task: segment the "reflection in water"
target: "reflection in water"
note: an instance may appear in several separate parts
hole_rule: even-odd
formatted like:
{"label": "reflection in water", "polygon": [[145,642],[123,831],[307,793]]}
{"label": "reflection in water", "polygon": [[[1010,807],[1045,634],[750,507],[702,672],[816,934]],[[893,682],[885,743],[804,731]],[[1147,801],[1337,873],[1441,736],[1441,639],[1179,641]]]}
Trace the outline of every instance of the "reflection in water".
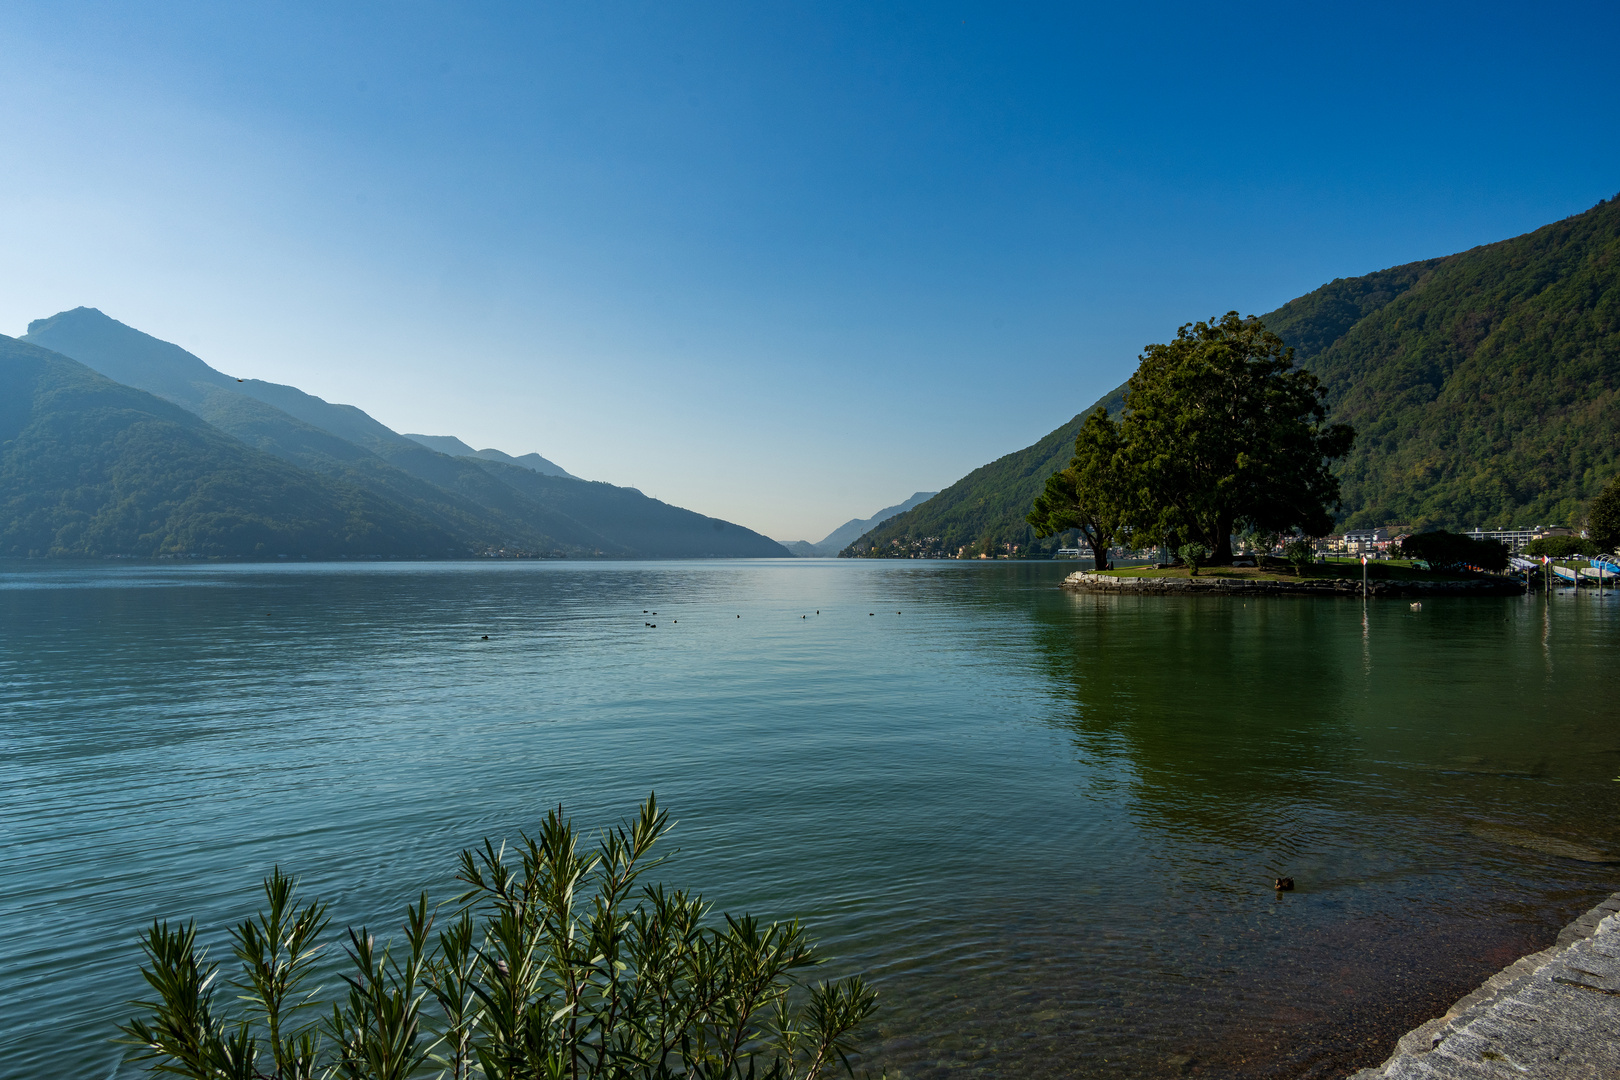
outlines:
{"label": "reflection in water", "polygon": [[[1138,824],[1172,900],[1160,937],[1173,941],[1152,1014],[1166,1020],[1160,1039],[1167,1051],[1187,1014],[1205,1018],[1199,1046],[1161,1060],[1221,1074],[1325,1075],[1377,1057],[1400,1030],[1438,1011],[1505,961],[1547,940],[1550,930],[1616,881],[1600,848],[1613,845],[1615,796],[1598,781],[1620,743],[1603,669],[1616,630],[1610,617],[1566,622],[1516,600],[1354,605],[1334,601],[1082,596],[1039,612],[1038,644],[1049,677],[1070,705],[1062,720],[1081,761],[1093,765],[1090,798],[1120,807]],[[1556,688],[1530,674],[1534,634],[1565,654],[1569,672]],[[1273,876],[1293,876],[1299,893],[1266,895]]]}
{"label": "reflection in water", "polygon": [[133,933],[151,914],[196,914],[217,935],[274,861],[301,873],[349,919],[377,922],[422,888],[446,888],[452,852],[484,835],[509,836],[559,800],[592,824],[616,817],[653,789],[678,815],[676,875],[727,908],[806,915],[839,967],[871,971],[885,995],[873,1062],[893,1076],[1333,1076],[1382,1057],[1394,1037],[1527,950],[1615,885],[1615,867],[1591,859],[1618,850],[1620,746],[1608,674],[1618,631],[1614,605],[1436,599],[1415,613],[1405,603],[1084,596],[1056,589],[1066,565],[802,562],[0,570],[0,824],[8,858],[0,867],[0,1054],[21,1073],[109,1076],[117,1054],[102,1038],[135,993]]}

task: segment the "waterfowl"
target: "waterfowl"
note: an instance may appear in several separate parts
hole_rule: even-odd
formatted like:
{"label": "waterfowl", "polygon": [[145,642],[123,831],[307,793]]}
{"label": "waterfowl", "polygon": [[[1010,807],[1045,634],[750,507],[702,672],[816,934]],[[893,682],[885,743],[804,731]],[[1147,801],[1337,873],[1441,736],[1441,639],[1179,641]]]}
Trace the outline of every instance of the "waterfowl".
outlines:
{"label": "waterfowl", "polygon": [[1295,888],[1294,880],[1290,877],[1275,878],[1275,889],[1278,891],[1291,891]]}

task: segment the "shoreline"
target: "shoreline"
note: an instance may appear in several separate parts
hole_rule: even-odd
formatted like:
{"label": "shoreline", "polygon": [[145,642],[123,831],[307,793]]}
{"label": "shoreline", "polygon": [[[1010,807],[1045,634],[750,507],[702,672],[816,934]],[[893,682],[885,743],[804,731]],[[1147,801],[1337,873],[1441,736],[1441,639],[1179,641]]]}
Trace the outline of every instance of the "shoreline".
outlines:
{"label": "shoreline", "polygon": [[[1156,594],[1277,595],[1308,595],[1352,598],[1364,596],[1362,582],[1349,578],[1294,581],[1216,577],[1182,578],[1115,577],[1090,571],[1076,571],[1063,580],[1062,588],[1085,592]],[[1508,579],[1486,579],[1454,581],[1374,579],[1368,582],[1365,595],[1376,598],[1443,596],[1519,596],[1526,591],[1523,583]]]}
{"label": "shoreline", "polygon": [[1565,927],[1550,948],[1527,955],[1486,980],[1479,988],[1459,1000],[1443,1015],[1423,1023],[1398,1039],[1392,1055],[1380,1064],[1351,1074],[1349,1080],[1442,1080],[1485,1075],[1555,1077],[1611,1075],[1620,1065],[1620,1046],[1613,1037],[1620,1024],[1620,894],[1616,892]]}

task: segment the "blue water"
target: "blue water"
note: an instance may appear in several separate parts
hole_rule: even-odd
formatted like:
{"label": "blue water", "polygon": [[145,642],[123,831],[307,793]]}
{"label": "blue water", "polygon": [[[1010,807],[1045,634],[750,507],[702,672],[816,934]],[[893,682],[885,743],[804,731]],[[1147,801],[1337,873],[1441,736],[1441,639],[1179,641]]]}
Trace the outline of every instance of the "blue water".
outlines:
{"label": "blue water", "polygon": [[[895,1076],[1333,1076],[1384,1057],[1393,1040],[1620,885],[1620,866],[1593,860],[1620,849],[1620,712],[1614,695],[1620,603],[1586,598],[1396,601],[1091,597],[1057,589],[1067,565],[843,561],[72,567],[7,563],[0,575],[0,1074],[133,1076],[110,1039],[140,989],[135,934],[154,917],[196,917],[212,941],[252,910],[257,880],[276,863],[334,902],[338,920],[387,925],[421,888],[447,894],[456,851],[485,837],[513,836],[560,802],[583,824],[614,822],[654,789],[679,820],[668,880],[700,888],[721,909],[804,915],[834,959],[828,974],[866,970],[884,993],[866,1064]],[[1271,879],[1287,874],[1299,889],[1277,895]]]}

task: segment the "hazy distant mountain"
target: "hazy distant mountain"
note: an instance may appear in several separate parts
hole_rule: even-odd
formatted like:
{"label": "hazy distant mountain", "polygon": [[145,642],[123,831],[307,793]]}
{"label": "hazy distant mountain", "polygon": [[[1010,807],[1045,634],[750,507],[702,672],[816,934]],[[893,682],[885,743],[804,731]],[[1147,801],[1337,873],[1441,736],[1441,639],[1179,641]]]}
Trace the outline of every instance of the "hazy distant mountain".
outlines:
{"label": "hazy distant mountain", "polygon": [[775,541],[742,526],[664,503],[632,488],[543,474],[525,467],[481,460],[479,466],[523,495],[552,510],[589,523],[594,532],[627,552],[657,551],[657,557],[674,558],[731,557],[786,558],[789,553]]}
{"label": "hazy distant mountain", "polygon": [[413,558],[467,554],[454,537],[406,509],[359,488],[302,470],[272,455],[241,444],[174,403],[113,381],[64,356],[0,335],[0,555],[16,557],[80,557],[190,555],[238,557]]}
{"label": "hazy distant mountain", "polygon": [[795,541],[779,541],[793,556],[802,558],[821,557],[821,553],[817,546],[807,541],[799,540]]}
{"label": "hazy distant mountain", "polygon": [[475,457],[531,469],[541,474],[579,479],[537,453],[531,453],[516,457],[491,448],[475,450],[468,444],[453,436],[441,436],[407,433],[405,437],[441,453],[458,457]]}
{"label": "hazy distant mountain", "polygon": [[[399,436],[355,408],[336,406],[322,417],[324,402],[287,386],[281,399],[298,407],[308,416],[325,419],[370,444],[371,449],[289,414],[249,392],[277,385],[225,376],[188,352],[111,319],[94,309],[81,308],[30,324],[28,341],[70,356],[111,377],[174,402],[247,445],[336,480],[354,484],[426,518],[460,542],[463,554],[495,546],[535,551],[621,554],[597,536],[577,536],[578,523],[543,513],[491,479],[473,462],[458,463]],[[462,475],[427,479],[418,474],[435,459]],[[408,472],[382,454],[418,467]]]}
{"label": "hazy distant mountain", "polygon": [[813,549],[814,556],[836,556],[842,549],[865,533],[875,528],[896,515],[909,510],[933,497],[938,492],[917,492],[903,502],[883,509],[867,519],[853,519],[840,526],[816,544],[807,544],[803,541],[795,542]]}
{"label": "hazy distant mountain", "polygon": [[527,482],[542,475],[522,459],[450,456],[385,427],[358,408],[326,402],[293,387],[224,375],[185,350],[142,333],[91,308],[79,308],[31,323],[26,341],[67,355],[119,382],[164,397],[248,446],[386,501],[397,511],[436,527],[466,554],[492,548],[558,555],[785,557],[786,549],[753,531],[652,500],[635,491],[553,474],[550,486]]}

